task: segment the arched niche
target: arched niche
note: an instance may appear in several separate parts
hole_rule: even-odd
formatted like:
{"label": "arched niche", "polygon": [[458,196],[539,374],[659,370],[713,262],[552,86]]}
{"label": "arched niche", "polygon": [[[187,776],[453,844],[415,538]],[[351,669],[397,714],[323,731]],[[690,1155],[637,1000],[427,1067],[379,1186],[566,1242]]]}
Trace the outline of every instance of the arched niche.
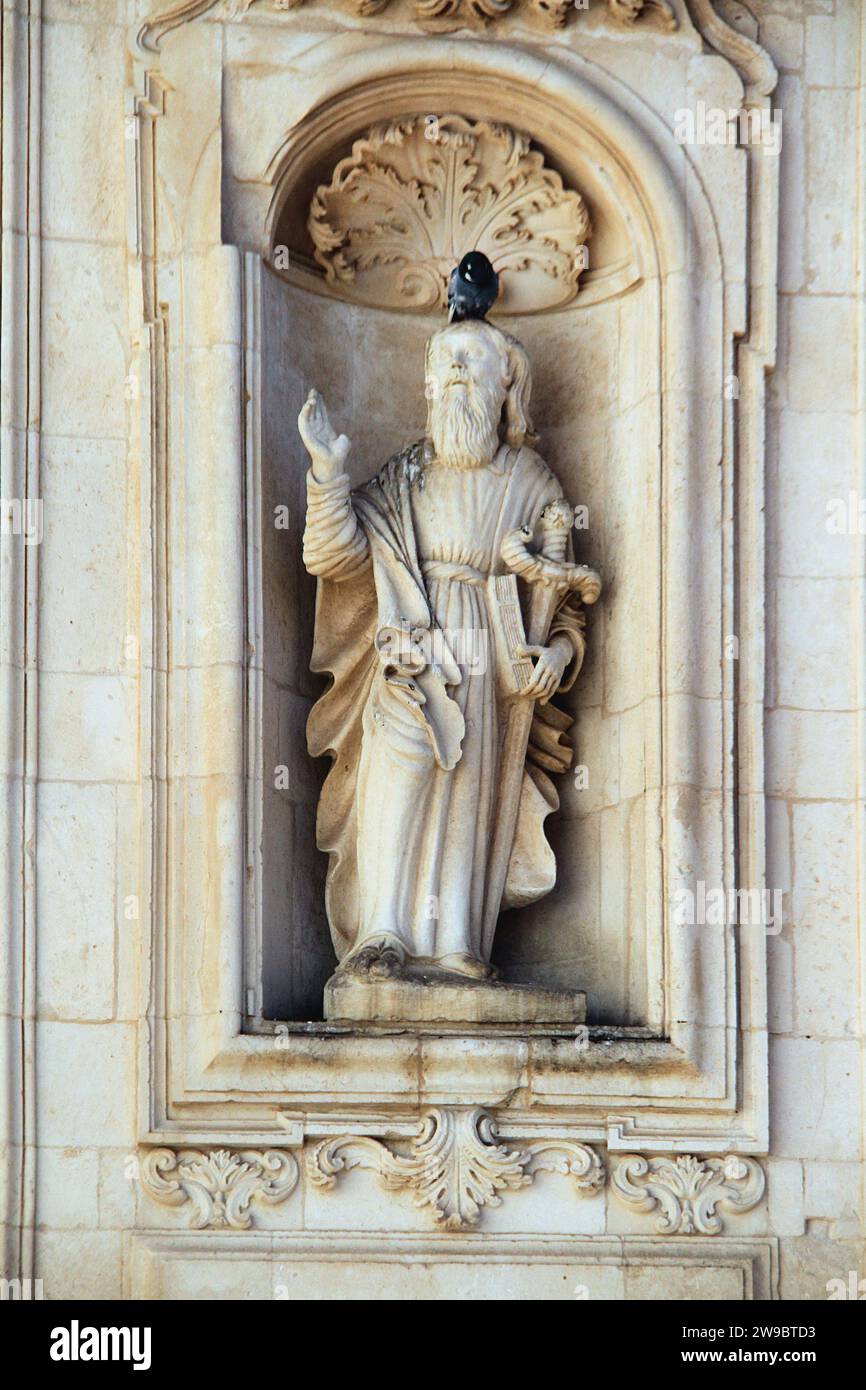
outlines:
{"label": "arched niche", "polygon": [[[729,890],[763,884],[762,677],[764,379],[773,355],[775,165],[755,149],[684,150],[676,142],[640,37],[535,51],[518,40],[489,42],[327,29],[311,45],[303,12],[274,24],[250,11],[236,26],[222,20],[178,26],[137,90],[129,252],[141,276],[131,308],[141,394],[132,413],[130,446],[142,460],[142,515],[152,541],[142,592],[146,784],[149,956],[142,1049],[146,1133],[161,1144],[168,1131],[260,1142],[263,1134],[380,1133],[383,1122],[413,1134],[419,1104],[500,1106],[508,1137],[561,1132],[628,1151],[757,1152],[767,1145],[765,946],[763,935],[726,925],[687,931],[672,918],[673,890],[701,881]],[[280,174],[308,117],[326,122],[353,102],[359,108],[332,146],[335,152],[383,113],[378,94],[403,81],[396,110],[431,104],[458,110],[484,78],[555,160],[587,140],[639,256],[640,283],[607,301],[515,323],[537,360],[538,411],[553,466],[582,446],[592,391],[609,387],[587,352],[557,352],[559,324],[578,314],[617,313],[616,417],[597,456],[612,499],[603,540],[606,594],[596,616],[595,651],[615,654],[614,685],[634,682],[638,704],[612,708],[602,667],[588,671],[578,721],[579,748],[640,771],[639,810],[629,827],[644,850],[627,910],[609,891],[599,911],[619,932],[614,951],[591,926],[604,881],[579,846],[587,825],[565,852],[572,881],[583,872],[593,901],[568,900],[552,932],[583,932],[582,984],[595,967],[596,1017],[629,1016],[601,969],[612,960],[645,987],[645,1023],[591,1030],[586,1048],[547,1034],[443,1037],[343,1030],[317,1021],[319,979],[331,967],[311,832],[316,776],[303,744],[312,585],[299,569],[304,460],[292,454],[304,372],[341,391],[342,409],[372,467],[421,420],[416,373],[386,376],[390,323],[372,315],[355,341],[356,308],[278,280],[267,267]],[[664,40],[664,102],[737,100],[737,71],[684,30]],[[283,835],[266,804],[275,764],[289,764],[301,839]],[[280,557],[263,562],[268,477],[294,516]],[[556,968],[546,923],[515,925],[521,970]],[[282,640],[267,605],[294,594],[296,625]],[[293,693],[266,734],[267,679]],[[290,664],[297,687],[272,677],[273,652]],[[420,346],[427,325],[399,316]],[[739,632],[739,661],[728,660],[727,635]],[[547,425],[545,392],[565,426]],[[359,342],[369,375],[352,377]],[[579,815],[611,817],[609,802]],[[338,314],[322,346],[322,317]],[[616,826],[603,843],[618,854]],[[612,772],[606,794],[623,795]]]}
{"label": "arched niche", "polygon": [[[552,168],[585,198],[592,218],[591,275],[573,303],[558,311],[500,320],[526,344],[534,367],[534,416],[544,454],[573,502],[588,507],[589,526],[575,533],[577,553],[604,575],[606,593],[590,620],[589,654],[583,677],[565,703],[575,720],[576,758],[586,780],[560,779],[561,808],[547,824],[560,872],[551,897],[501,919],[495,955],[505,977],[587,989],[590,1022],[665,1030],[670,978],[693,944],[670,937],[664,914],[681,838],[690,867],[704,863],[711,882],[724,877],[726,851],[722,800],[726,776],[720,676],[706,628],[706,612],[721,608],[722,543],[721,422],[703,397],[723,358],[718,246],[704,198],[665,131],[665,155],[628,113],[590,83],[552,68],[540,84],[534,62],[499,47],[494,65],[468,44],[472,58],[461,68],[365,61],[363,77],[346,70],[329,98],[296,122],[271,156],[262,182],[226,199],[222,235],[256,248],[245,260],[260,417],[260,581],[252,623],[261,637],[259,880],[256,961],[263,1018],[320,1018],[321,989],[334,964],[323,908],[324,858],[314,847],[315,802],[326,767],[310,765],[303,722],[319,687],[308,671],[315,587],[300,564],[306,460],[294,423],[310,384],[324,391],[335,425],[353,438],[352,477],[360,483],[423,428],[422,346],[441,318],[360,306],[331,289],[310,265],[304,222],[313,192],[371,125],[420,112],[452,112],[473,120],[502,119],[503,67],[510,77],[507,121],[527,132]],[[718,535],[717,559],[694,565],[695,525]],[[274,246],[290,247],[288,272],[274,269]],[[272,768],[286,767],[289,786],[273,786]],[[281,507],[288,522],[279,530],[271,522]]]}

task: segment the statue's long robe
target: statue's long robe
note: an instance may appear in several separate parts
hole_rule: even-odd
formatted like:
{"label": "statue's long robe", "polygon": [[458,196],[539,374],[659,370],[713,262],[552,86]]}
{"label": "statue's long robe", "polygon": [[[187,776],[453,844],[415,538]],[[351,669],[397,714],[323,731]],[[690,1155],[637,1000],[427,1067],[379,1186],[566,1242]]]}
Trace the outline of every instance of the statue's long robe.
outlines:
{"label": "statue's long robe", "polygon": [[[338,959],[365,942],[397,937],[411,958],[433,960],[456,951],[488,961],[492,942],[483,938],[490,852],[500,789],[500,751],[507,705],[499,684],[487,603],[487,576],[507,572],[499,554],[503,535],[521,525],[536,525],[543,509],[563,492],[545,463],[531,449],[502,447],[486,468],[458,469],[426,461],[420,444],[389,460],[378,476],[350,495],[347,476],[320,485],[308,474],[308,509],[303,551],[307,569],[319,576],[312,670],[332,675],[332,685],[314,706],[308,724],[309,752],[334,758],[318,808],[317,841],[329,855],[327,910]],[[518,818],[502,907],[524,904],[548,893],[555,883],[555,859],[543,833],[543,820],[559,803],[547,771],[563,771],[570,765],[569,718],[552,706],[536,706]],[[381,657],[382,636],[397,631],[438,635],[430,665],[410,678]],[[568,634],[575,653],[560,689],[571,686],[583,658],[583,619],[576,603],[563,599],[550,630]],[[475,664],[466,634],[488,633],[488,660]]]}

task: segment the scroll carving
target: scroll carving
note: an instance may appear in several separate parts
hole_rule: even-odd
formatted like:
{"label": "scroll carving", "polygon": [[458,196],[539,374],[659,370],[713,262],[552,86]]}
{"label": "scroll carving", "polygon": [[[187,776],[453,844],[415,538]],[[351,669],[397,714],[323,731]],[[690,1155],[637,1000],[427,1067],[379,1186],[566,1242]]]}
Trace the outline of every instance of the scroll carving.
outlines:
{"label": "scroll carving", "polygon": [[250,1207],[253,1202],[275,1205],[287,1198],[296,1186],[299,1174],[298,1165],[293,1155],[277,1150],[256,1151],[250,1150],[234,1151],[222,1149],[207,1152],[196,1150],[175,1151],[169,1148],[158,1148],[148,1152],[141,1161],[141,1181],[148,1194],[160,1204],[173,1207],[190,1206],[190,1224],[195,1230],[205,1228],[246,1230],[252,1226]]}
{"label": "scroll carving", "polygon": [[723,1222],[716,1212],[717,1205],[731,1212],[745,1212],[757,1205],[764,1193],[765,1181],[762,1169],[753,1159],[730,1154],[702,1160],[690,1155],[649,1159],[639,1155],[627,1155],[619,1163],[612,1177],[612,1187],[618,1197],[635,1211],[648,1212],[660,1209],[655,1228],[662,1234],[689,1234],[717,1235],[723,1230]]}
{"label": "scroll carving", "polygon": [[345,1136],[320,1142],[308,1155],[307,1170],[311,1182],[323,1189],[334,1188],[339,1173],[357,1167],[375,1170],[389,1189],[410,1189],[417,1207],[428,1209],[435,1220],[447,1230],[457,1231],[476,1226],[483,1208],[501,1205],[500,1192],[527,1186],[538,1171],[551,1171],[571,1176],[579,1195],[593,1194],[603,1185],[604,1171],[598,1155],[590,1147],[571,1141],[536,1141],[512,1150],[499,1143],[495,1120],[481,1108],[431,1109],[424,1117],[406,1155],[395,1154],[385,1143],[367,1136]]}

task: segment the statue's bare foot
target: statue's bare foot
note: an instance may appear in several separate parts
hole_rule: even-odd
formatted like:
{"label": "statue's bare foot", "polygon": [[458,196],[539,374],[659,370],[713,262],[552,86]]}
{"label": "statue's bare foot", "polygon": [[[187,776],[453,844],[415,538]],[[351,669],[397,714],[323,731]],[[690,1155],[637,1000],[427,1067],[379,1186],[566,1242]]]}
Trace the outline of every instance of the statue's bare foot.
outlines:
{"label": "statue's bare foot", "polygon": [[494,967],[468,954],[458,953],[452,953],[439,958],[436,964],[442,969],[450,973],[457,974],[476,979],[495,980],[499,972]]}
{"label": "statue's bare foot", "polygon": [[343,963],[340,970],[368,978],[395,978],[402,975],[403,960],[400,953],[395,947],[385,944],[374,944],[363,948]]}

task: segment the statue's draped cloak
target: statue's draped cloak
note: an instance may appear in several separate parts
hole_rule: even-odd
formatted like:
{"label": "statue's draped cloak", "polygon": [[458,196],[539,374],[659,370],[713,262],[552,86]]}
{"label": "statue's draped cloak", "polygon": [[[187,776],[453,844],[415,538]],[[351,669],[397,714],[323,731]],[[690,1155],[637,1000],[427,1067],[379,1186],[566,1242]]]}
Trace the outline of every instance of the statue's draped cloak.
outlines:
{"label": "statue's draped cloak", "polygon": [[[389,669],[378,654],[383,632],[394,629],[429,634],[438,628],[417,548],[412,490],[424,487],[423,447],[419,443],[389,460],[378,476],[351,494],[352,509],[367,543],[356,537],[340,564],[316,565],[316,542],[309,523],[304,552],[309,568],[319,572],[312,671],[331,675],[332,683],[313,708],[308,723],[308,746],[313,757],[328,754],[334,759],[319,800],[316,843],[330,855],[325,904],[338,959],[354,946],[361,918],[358,853],[359,776],[365,715],[378,681],[393,709],[423,729],[437,768],[447,772],[459,763],[465,730],[459,691],[464,676],[440,631],[435,661],[410,680]],[[520,799],[520,807],[502,907],[523,905],[545,895],[555,884],[555,859],[543,833],[543,820],[560,802],[547,772],[562,772],[571,765],[570,718],[550,704],[536,705]],[[502,448],[497,459],[510,470],[495,532],[492,568],[497,574],[506,571],[498,552],[503,533],[518,524],[535,525],[544,507],[563,493],[547,467],[532,450]],[[576,654],[560,689],[567,689],[576,677],[584,654],[583,617],[574,601],[566,597],[560,605],[550,631],[568,633]],[[311,491],[327,492],[327,487],[308,482]],[[344,527],[351,537],[355,522],[350,516]]]}

